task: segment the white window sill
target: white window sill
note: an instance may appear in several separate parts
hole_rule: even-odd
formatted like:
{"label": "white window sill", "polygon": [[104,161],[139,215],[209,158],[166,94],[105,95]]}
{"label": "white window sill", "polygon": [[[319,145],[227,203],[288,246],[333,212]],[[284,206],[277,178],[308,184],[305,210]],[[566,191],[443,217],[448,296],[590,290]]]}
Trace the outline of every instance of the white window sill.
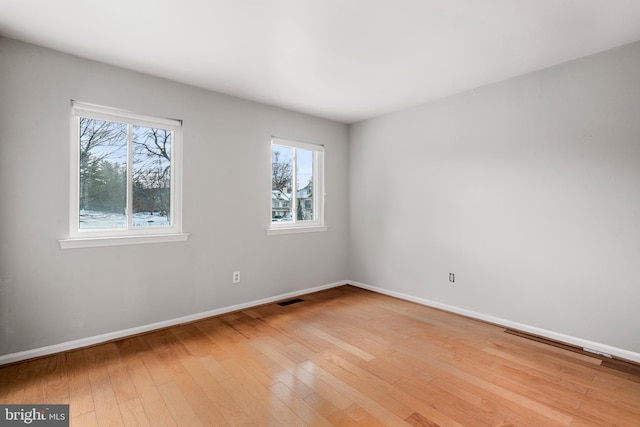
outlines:
{"label": "white window sill", "polygon": [[286,227],[270,228],[266,230],[267,235],[292,234],[303,233],[315,232],[319,232],[326,231],[328,227],[326,226],[301,226],[297,227]]}
{"label": "white window sill", "polygon": [[177,234],[149,235],[106,237],[78,238],[62,239],[58,241],[62,249],[69,249],[95,247],[129,245],[155,243],[166,243],[186,241],[190,234],[186,233],[181,233]]}

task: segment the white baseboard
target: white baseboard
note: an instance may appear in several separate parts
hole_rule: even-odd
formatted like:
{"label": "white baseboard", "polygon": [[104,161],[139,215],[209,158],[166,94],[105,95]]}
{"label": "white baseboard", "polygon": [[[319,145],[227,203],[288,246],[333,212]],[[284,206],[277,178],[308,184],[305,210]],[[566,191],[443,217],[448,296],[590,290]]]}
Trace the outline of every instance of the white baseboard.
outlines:
{"label": "white baseboard", "polygon": [[499,325],[507,328],[514,329],[583,348],[593,350],[633,362],[640,363],[640,353],[635,352],[559,333],[516,322],[456,307],[401,293],[353,281],[347,281],[349,284],[378,293],[395,297],[400,299],[443,310],[449,312]]}
{"label": "white baseboard", "polygon": [[194,321],[265,304],[340,286],[350,283],[346,281],[341,281],[334,283],[292,292],[217,309],[137,327],[108,333],[29,350],[3,355],[0,356],[0,366],[7,364],[67,351],[90,346],[138,334]]}
{"label": "white baseboard", "polygon": [[640,353],[638,353],[583,339],[480,313],[377,287],[354,281],[347,280],[288,293],[204,312],[128,329],[66,342],[49,346],[8,354],[0,356],[0,366],[12,363],[98,344],[138,334],[194,321],[206,318],[299,296],[348,284],[378,293],[383,294],[476,319],[481,320],[508,328],[514,329],[584,348],[593,350],[638,363],[640,363]]}

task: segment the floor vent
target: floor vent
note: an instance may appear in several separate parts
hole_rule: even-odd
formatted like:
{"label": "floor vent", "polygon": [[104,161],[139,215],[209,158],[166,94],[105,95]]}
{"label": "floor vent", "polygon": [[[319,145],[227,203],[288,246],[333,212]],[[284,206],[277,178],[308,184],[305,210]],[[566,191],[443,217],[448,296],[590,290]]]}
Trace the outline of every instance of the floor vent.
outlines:
{"label": "floor vent", "polygon": [[640,365],[634,362],[616,358],[608,354],[595,351],[590,349],[582,348],[561,342],[516,330],[506,329],[504,332],[508,334],[515,335],[520,337],[549,345],[596,358],[602,361],[601,366],[605,367],[629,374],[631,377],[630,379],[635,382],[640,382]]}
{"label": "floor vent", "polygon": [[[581,348],[550,339],[520,331],[511,329],[506,329],[504,332],[508,334],[515,335],[527,339],[542,343],[556,347],[566,350],[578,353],[585,353],[582,348]],[[588,355],[597,358],[597,355],[593,354],[586,354]]]}
{"label": "floor vent", "polygon": [[294,299],[278,303],[278,305],[282,306],[286,306],[304,301],[305,300],[298,298],[296,298]]}

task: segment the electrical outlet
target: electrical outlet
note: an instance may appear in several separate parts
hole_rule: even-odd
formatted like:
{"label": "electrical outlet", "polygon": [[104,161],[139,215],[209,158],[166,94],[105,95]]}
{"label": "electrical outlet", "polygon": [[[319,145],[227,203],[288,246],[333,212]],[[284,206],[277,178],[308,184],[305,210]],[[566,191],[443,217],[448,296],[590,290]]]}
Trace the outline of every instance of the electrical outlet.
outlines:
{"label": "electrical outlet", "polygon": [[455,274],[453,273],[449,273],[449,281],[453,283],[455,282]]}
{"label": "electrical outlet", "polygon": [[234,284],[236,283],[240,283],[240,271],[236,271],[234,272],[233,273],[232,280]]}

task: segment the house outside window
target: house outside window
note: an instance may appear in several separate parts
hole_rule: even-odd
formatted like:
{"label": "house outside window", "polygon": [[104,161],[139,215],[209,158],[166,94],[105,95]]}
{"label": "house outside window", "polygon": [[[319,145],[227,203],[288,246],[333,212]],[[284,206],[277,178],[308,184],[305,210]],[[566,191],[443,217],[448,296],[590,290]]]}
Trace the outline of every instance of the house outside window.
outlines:
{"label": "house outside window", "polygon": [[289,196],[285,193],[279,190],[272,190],[272,221],[277,221],[282,220],[290,214],[289,205]]}

